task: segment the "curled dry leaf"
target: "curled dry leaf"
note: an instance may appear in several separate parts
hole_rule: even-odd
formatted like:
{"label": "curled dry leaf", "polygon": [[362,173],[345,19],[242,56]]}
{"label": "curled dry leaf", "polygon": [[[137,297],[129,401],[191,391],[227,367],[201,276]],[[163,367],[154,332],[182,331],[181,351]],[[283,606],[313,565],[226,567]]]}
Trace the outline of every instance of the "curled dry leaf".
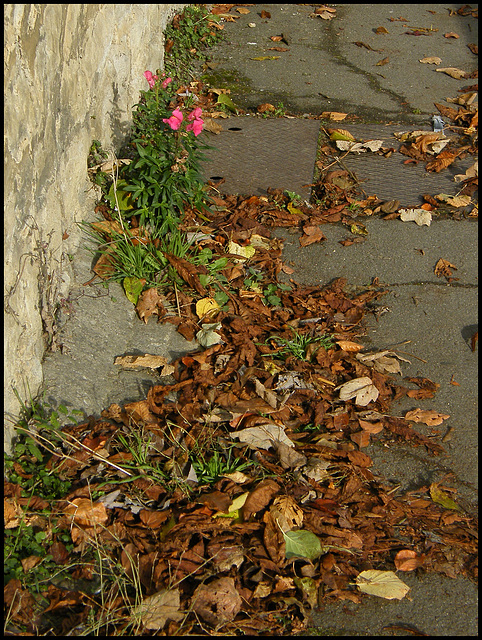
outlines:
{"label": "curled dry leaf", "polygon": [[337,112],[322,112],[321,117],[324,118],[328,118],[335,121],[340,121],[344,120],[347,116],[348,115],[347,113]]}
{"label": "curled dry leaf", "polygon": [[346,340],[340,340],[335,343],[344,351],[356,353],[364,349],[364,346],[355,342]]}
{"label": "curled dry leaf", "polygon": [[454,176],[454,180],[455,182],[459,182],[467,180],[478,177],[478,161],[477,161],[466,170],[465,174],[458,174]]}
{"label": "curled dry leaf", "polygon": [[196,333],[196,339],[199,344],[204,348],[208,348],[216,344],[219,344],[224,342],[221,336],[216,332],[222,327],[221,323],[209,323],[203,325],[202,329]]}
{"label": "curled dry leaf", "polygon": [[461,79],[466,78],[467,74],[463,71],[457,68],[450,67],[448,68],[444,68],[436,69],[437,72],[441,72],[445,73],[455,79]]}
{"label": "curled dry leaf", "polygon": [[156,368],[162,367],[168,363],[167,359],[163,356],[146,354],[142,356],[133,355],[131,356],[120,356],[115,359],[114,364],[120,366],[125,369],[135,370],[141,368],[158,369]]}
{"label": "curled dry leaf", "polygon": [[434,272],[438,277],[442,277],[449,278],[453,275],[451,269],[457,270],[457,267],[451,263],[447,260],[440,258],[435,266]]}
{"label": "curled dry leaf", "polygon": [[405,414],[405,419],[410,420],[417,423],[423,423],[429,426],[437,426],[443,423],[444,420],[448,419],[450,415],[440,413],[434,410],[426,410],[418,408],[413,410],[409,411]]}
{"label": "curled dry leaf", "polygon": [[430,57],[426,57],[422,59],[419,60],[420,63],[428,64],[432,64],[439,65],[442,61],[442,59],[436,56],[432,56]]}
{"label": "curled dry leaf", "polygon": [[402,374],[397,358],[406,362],[411,362],[399,356],[394,351],[388,350],[375,353],[363,354],[357,354],[356,357],[360,362],[369,366],[372,364],[375,370],[381,373],[395,373]]}
{"label": "curled dry leaf", "polygon": [[415,551],[407,549],[401,549],[396,555],[394,561],[395,566],[399,571],[403,571],[407,572],[412,571],[423,565],[425,557],[423,555],[419,556]]}

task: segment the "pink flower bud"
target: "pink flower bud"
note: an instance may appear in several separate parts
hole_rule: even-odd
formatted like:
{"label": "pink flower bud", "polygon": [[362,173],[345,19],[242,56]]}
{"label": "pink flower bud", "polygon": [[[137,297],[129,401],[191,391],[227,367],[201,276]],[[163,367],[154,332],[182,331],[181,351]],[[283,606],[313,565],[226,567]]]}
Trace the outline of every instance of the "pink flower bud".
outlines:
{"label": "pink flower bud", "polygon": [[171,77],[167,77],[162,83],[162,88],[165,89],[172,80],[172,78]]}
{"label": "pink flower bud", "polygon": [[149,84],[149,87],[152,88],[155,86],[155,80],[159,79],[157,75],[153,75],[149,70],[146,70],[144,73],[144,77],[145,77]]}

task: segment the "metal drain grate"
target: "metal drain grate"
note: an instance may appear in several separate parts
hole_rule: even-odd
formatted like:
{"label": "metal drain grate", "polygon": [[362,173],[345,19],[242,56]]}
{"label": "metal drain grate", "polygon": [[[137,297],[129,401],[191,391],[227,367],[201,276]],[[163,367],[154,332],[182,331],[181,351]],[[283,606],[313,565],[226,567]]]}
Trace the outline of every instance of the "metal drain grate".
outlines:
{"label": "metal drain grate", "polygon": [[268,187],[294,191],[305,199],[310,197],[317,146],[320,124],[317,120],[301,119],[264,119],[248,116],[236,116],[219,122],[223,125],[223,130],[219,135],[205,134],[207,142],[216,148],[206,152],[208,160],[203,163],[203,175],[206,180],[225,180],[218,187],[222,194],[265,195]]}
{"label": "metal drain grate", "polygon": [[[460,184],[453,181],[454,175],[465,173],[466,169],[474,163],[475,158],[471,156],[461,160],[457,160],[441,173],[426,172],[424,163],[406,165],[402,164],[408,157],[396,152],[387,158],[368,152],[359,154],[347,154],[342,160],[346,168],[354,172],[367,195],[376,195],[383,200],[399,200],[402,206],[416,206],[423,202],[422,194],[435,195],[441,193],[455,195],[460,189]],[[396,125],[347,125],[346,129],[359,141],[366,141],[370,139],[384,140],[384,148],[393,146],[396,150],[400,143],[393,136],[393,132],[415,130],[415,126],[411,127]]]}

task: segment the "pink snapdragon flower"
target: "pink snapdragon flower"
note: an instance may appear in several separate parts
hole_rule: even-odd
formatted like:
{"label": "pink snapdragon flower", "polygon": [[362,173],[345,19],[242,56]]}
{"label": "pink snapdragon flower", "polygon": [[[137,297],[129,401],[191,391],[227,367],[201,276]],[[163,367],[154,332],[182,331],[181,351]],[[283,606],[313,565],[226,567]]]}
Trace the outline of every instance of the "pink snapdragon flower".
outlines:
{"label": "pink snapdragon flower", "polygon": [[167,124],[174,130],[178,130],[180,127],[183,120],[183,114],[177,107],[172,113],[172,115],[168,118],[163,118],[163,122]]}
{"label": "pink snapdragon flower", "polygon": [[186,131],[193,131],[196,138],[200,134],[203,128],[204,121],[201,117],[202,113],[202,109],[197,106],[187,117],[187,119],[192,122],[186,126]]}
{"label": "pink snapdragon flower", "polygon": [[201,119],[202,113],[202,109],[198,107],[194,109],[187,117],[188,120],[191,121],[195,119]]}
{"label": "pink snapdragon flower", "polygon": [[157,75],[153,75],[151,71],[147,70],[144,72],[144,76],[149,83],[149,87],[152,88],[155,86],[155,82],[158,78],[158,76]]}
{"label": "pink snapdragon flower", "polygon": [[191,123],[186,126],[186,131],[193,131],[195,136],[197,137],[201,132],[203,128],[204,122],[202,119],[197,119]]}
{"label": "pink snapdragon flower", "polygon": [[162,88],[165,89],[172,80],[172,79],[173,78],[169,77],[164,80],[163,80],[162,84]]}

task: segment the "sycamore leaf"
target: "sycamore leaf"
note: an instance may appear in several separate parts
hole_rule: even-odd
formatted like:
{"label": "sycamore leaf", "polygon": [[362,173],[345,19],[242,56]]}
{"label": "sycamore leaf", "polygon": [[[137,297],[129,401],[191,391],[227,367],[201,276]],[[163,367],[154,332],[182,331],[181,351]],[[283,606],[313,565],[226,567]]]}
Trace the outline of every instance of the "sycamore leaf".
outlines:
{"label": "sycamore leaf", "polygon": [[402,599],[408,592],[411,589],[397,577],[395,573],[391,571],[371,570],[360,572],[356,578],[356,583],[360,591],[368,594],[373,595],[387,599]]}
{"label": "sycamore leaf", "polygon": [[356,405],[364,406],[368,405],[370,401],[374,401],[378,398],[379,394],[378,390],[369,377],[361,377],[349,381],[339,386],[334,390],[339,390],[339,396],[342,401],[348,400],[354,397]]}
{"label": "sycamore leaf", "polygon": [[282,532],[285,543],[285,557],[288,559],[294,557],[304,557],[313,560],[323,554],[323,548],[320,540],[315,534],[310,531],[304,530],[299,530],[297,531],[292,531]]}

